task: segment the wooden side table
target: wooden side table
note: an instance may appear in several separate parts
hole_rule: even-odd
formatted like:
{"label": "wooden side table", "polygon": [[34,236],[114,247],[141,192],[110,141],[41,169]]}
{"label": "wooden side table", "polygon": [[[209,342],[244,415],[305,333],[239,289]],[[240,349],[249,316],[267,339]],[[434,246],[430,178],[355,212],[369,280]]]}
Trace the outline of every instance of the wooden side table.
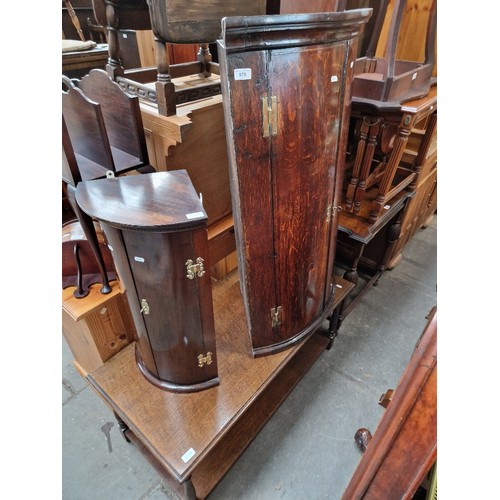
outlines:
{"label": "wooden side table", "polygon": [[[354,284],[355,288],[349,301],[345,301],[339,313],[341,323],[350,313],[372,286],[376,286],[380,277],[386,268],[394,247],[400,236],[401,224],[401,218],[405,207],[412,194],[406,191],[402,191],[393,198],[390,205],[385,206],[376,222],[370,222],[366,216],[370,209],[371,201],[376,194],[373,190],[368,192],[358,215],[346,210],[341,210],[339,217],[338,246],[337,253],[348,260],[348,268],[344,273],[343,278]],[[375,264],[375,270],[369,279],[362,287],[358,287],[358,266],[362,257],[365,247],[373,241],[384,229],[386,233],[383,254]]]}
{"label": "wooden side table", "polygon": [[[313,334],[304,342],[272,356],[253,358],[240,289],[236,270],[213,284],[214,311],[216,328],[220,385],[197,393],[177,394],[159,389],[145,379],[138,369],[134,359],[134,345],[129,346],[86,377],[89,383],[114,412],[126,440],[133,442],[177,494],[186,499],[205,498],[235,462],[296,384],[324,350],[329,342],[329,335]],[[340,306],[349,289],[349,284],[340,279],[337,283],[345,286],[336,289],[334,309]]]}
{"label": "wooden side table", "polygon": [[84,298],[78,299],[73,296],[74,287],[65,288],[62,292],[62,333],[74,357],[74,365],[78,372],[84,377],[131,343],[134,339],[135,332],[128,303],[117,281],[111,281],[111,293],[105,295],[100,292],[100,284],[94,284],[89,287],[89,294]]}

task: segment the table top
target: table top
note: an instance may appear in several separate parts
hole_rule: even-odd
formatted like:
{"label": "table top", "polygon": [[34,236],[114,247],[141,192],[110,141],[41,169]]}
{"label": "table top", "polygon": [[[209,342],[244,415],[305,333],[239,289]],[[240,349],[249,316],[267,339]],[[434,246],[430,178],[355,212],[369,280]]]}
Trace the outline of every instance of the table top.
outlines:
{"label": "table top", "polygon": [[339,215],[339,231],[345,233],[352,239],[366,244],[382,229],[403,206],[406,199],[414,194],[404,190],[399,193],[385,206],[380,215],[375,222],[370,222],[368,218],[372,202],[376,194],[376,190],[367,191],[365,198],[362,203],[359,213],[355,214],[344,209],[344,205]]}
{"label": "table top", "polygon": [[[300,349],[302,344],[272,355],[257,358],[253,357],[240,290],[237,269],[213,284],[213,299],[220,385],[196,393],[182,394],[170,392],[156,387],[148,382],[138,369],[134,355],[135,344],[131,344],[100,367],[89,374],[87,378],[90,384],[120,417],[151,454],[181,483],[185,480],[232,427],[249,407]],[[351,283],[336,277],[337,286],[335,304],[339,304],[352,287]]]}

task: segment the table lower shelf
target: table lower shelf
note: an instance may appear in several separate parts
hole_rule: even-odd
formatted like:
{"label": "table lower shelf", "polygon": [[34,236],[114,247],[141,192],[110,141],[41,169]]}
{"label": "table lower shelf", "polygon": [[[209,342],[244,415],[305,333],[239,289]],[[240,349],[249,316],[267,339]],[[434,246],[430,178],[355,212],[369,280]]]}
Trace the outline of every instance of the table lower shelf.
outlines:
{"label": "table lower shelf", "polygon": [[[297,383],[329,344],[330,340],[326,331],[314,333],[304,342],[285,351],[260,358],[253,358],[238,281],[237,273],[234,272],[214,284],[213,293],[220,385],[197,393],[178,394],[159,389],[148,382],[138,369],[134,355],[135,344],[130,345],[87,376],[87,380],[117,416],[126,437],[132,441],[181,498],[205,498],[228,471]],[[334,309],[340,305],[351,288],[351,284],[338,278]]]}

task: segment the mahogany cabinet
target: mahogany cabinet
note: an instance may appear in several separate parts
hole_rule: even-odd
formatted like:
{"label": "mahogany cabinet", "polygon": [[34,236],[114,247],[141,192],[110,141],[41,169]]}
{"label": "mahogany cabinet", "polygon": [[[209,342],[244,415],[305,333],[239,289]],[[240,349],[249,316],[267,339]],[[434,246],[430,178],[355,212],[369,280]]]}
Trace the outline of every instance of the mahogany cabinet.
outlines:
{"label": "mahogany cabinet", "polygon": [[125,287],[137,333],[136,361],[144,376],[154,385],[175,392],[193,392],[219,384],[217,363],[211,284],[209,271],[206,213],[185,169],[173,171],[89,181],[79,184],[76,193],[77,202],[84,212],[99,220],[106,235],[120,280]]}
{"label": "mahogany cabinet", "polygon": [[218,48],[230,172],[230,183],[241,286],[254,356],[269,354],[288,347],[306,337],[331,312],[334,292],[333,266],[337,231],[337,211],[340,199],[354,62],[359,34],[371,14],[371,9],[359,9],[345,12],[270,16],[225,17],[222,21],[222,39],[218,41]]}
{"label": "mahogany cabinet", "polygon": [[128,302],[117,281],[110,281],[111,291],[108,295],[101,294],[99,284],[92,284],[89,288],[89,294],[83,299],[78,298],[73,295],[73,288],[69,287],[62,290],[62,333],[74,357],[73,365],[83,377],[100,366],[135,340],[135,332]]}

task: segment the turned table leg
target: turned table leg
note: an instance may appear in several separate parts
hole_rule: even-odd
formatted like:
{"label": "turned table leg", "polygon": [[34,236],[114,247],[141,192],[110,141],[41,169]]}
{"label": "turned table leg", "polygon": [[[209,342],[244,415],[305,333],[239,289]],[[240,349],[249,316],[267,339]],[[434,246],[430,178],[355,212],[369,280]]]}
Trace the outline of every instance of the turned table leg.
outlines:
{"label": "turned table leg", "polygon": [[405,210],[407,199],[398,214],[396,220],[392,223],[387,232],[386,237],[386,241],[387,241],[383,256],[377,270],[379,275],[373,286],[377,286],[379,278],[386,269],[392,255],[393,249],[401,234],[401,224],[402,218]]}
{"label": "turned table leg", "polygon": [[185,498],[188,500],[196,500],[197,498],[195,489],[191,479],[191,477],[190,477],[183,483]]}
{"label": "turned table leg", "polygon": [[127,437],[126,432],[129,428],[125,422],[120,418],[116,412],[113,412],[114,416],[117,421],[118,427],[122,435],[126,442],[130,443],[131,442],[129,438]]}
{"label": "turned table leg", "polygon": [[358,265],[364,250],[365,244],[362,243],[357,246],[357,253],[354,257],[349,270],[344,273],[343,278],[357,286],[359,276],[357,271]]}

